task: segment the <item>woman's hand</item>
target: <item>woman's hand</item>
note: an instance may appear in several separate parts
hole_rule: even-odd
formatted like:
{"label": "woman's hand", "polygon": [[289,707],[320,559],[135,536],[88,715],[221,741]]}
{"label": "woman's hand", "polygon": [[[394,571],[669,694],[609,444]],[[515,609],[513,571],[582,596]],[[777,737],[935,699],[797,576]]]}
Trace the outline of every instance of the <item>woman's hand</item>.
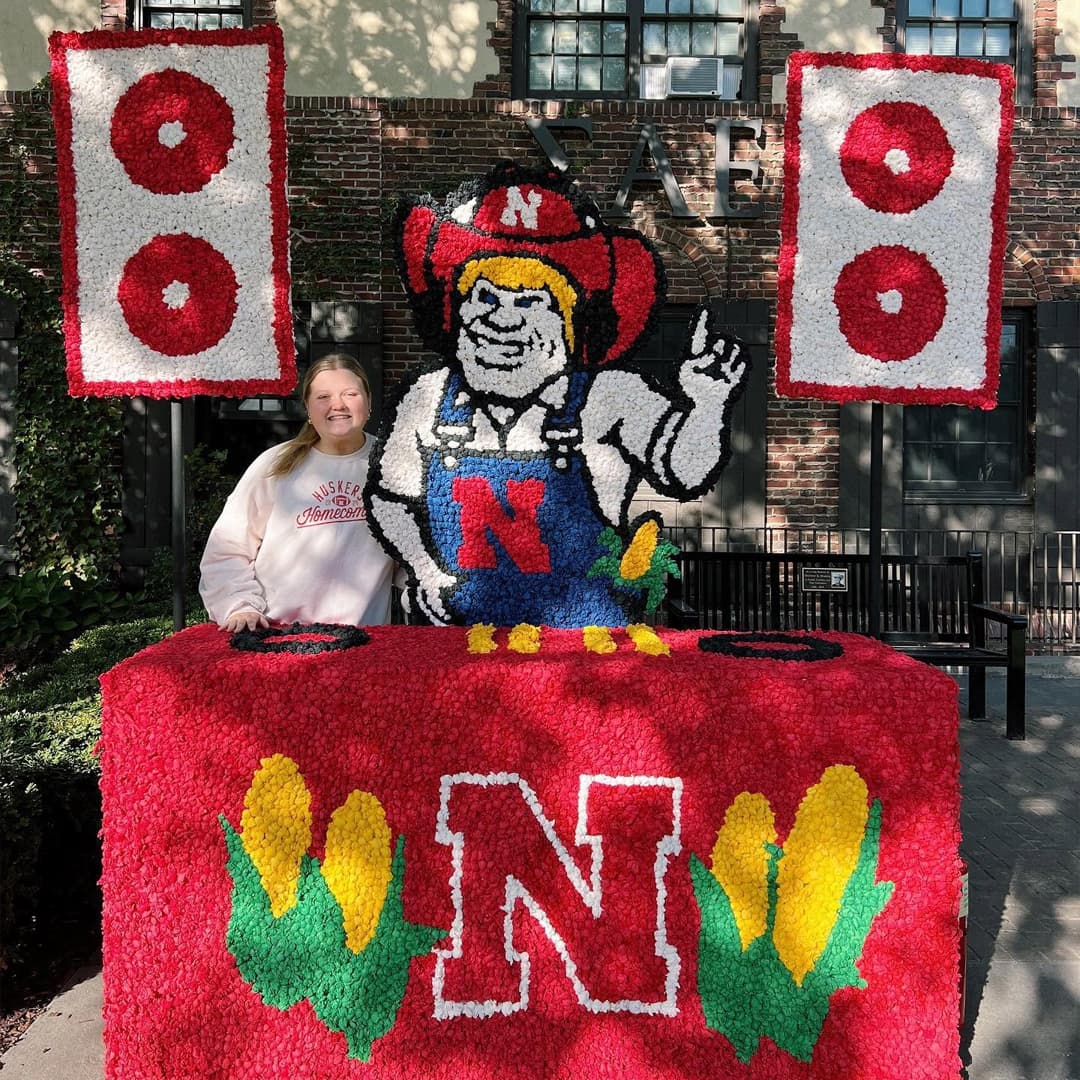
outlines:
{"label": "woman's hand", "polygon": [[243,629],[250,630],[267,627],[269,623],[264,615],[252,609],[243,609],[228,616],[222,625],[222,629],[232,633]]}

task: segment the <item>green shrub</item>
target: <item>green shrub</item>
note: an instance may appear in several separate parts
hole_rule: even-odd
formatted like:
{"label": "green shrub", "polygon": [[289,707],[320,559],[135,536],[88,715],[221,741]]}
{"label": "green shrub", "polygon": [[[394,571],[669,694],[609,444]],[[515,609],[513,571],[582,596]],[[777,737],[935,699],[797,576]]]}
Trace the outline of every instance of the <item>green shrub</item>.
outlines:
{"label": "green shrub", "polygon": [[92,947],[99,929],[100,897],[96,884],[100,874],[98,765],[93,750],[100,736],[101,706],[98,677],[121,660],[168,635],[173,625],[167,616],[154,616],[100,626],[80,635],[62,655],[17,675],[8,675],[0,692],[0,890],[0,970],[31,968],[47,934],[55,946],[58,938]]}
{"label": "green shrub", "polygon": [[77,635],[93,626],[132,613],[133,599],[106,585],[86,581],[67,571],[40,569],[0,579],[0,666],[14,664],[22,669],[35,660],[56,654]]}

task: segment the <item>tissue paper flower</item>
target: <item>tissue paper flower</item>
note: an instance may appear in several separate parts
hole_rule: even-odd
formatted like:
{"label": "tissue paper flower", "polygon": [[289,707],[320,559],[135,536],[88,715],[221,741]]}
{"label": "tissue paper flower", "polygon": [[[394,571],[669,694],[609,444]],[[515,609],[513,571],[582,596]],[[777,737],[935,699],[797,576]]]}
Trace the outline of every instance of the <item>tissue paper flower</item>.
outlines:
{"label": "tissue paper flower", "polygon": [[57,136],[65,345],[70,393],[96,396],[137,395],[176,398],[203,393],[238,396],[290,392],[296,382],[290,299],[284,105],[284,50],[280,28],[265,26],[248,30],[55,33],[50,39],[54,118]]}

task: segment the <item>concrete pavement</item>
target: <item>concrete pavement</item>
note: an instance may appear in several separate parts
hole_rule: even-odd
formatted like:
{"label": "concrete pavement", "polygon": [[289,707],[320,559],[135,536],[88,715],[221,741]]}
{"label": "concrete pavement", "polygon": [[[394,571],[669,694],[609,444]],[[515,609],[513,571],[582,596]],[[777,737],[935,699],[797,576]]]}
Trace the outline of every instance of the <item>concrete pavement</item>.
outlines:
{"label": "concrete pavement", "polygon": [[[968,929],[968,1001],[961,1049],[971,1080],[1080,1080],[1080,657],[1029,657],[1027,741],[1011,743],[1004,738],[1004,677],[991,670],[987,682],[988,723],[961,722],[964,855],[970,867],[970,911]],[[6,1080],[102,1080],[101,972],[93,967],[80,973],[0,1061]],[[961,709],[966,709],[966,678],[961,675]]]}

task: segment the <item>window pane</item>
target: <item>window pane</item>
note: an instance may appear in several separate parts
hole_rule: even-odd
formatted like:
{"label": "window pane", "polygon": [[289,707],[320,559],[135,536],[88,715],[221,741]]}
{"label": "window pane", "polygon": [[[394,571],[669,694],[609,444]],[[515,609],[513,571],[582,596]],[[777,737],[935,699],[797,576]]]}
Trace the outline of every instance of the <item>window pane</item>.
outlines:
{"label": "window pane", "polygon": [[580,12],[589,13],[601,13],[603,9],[603,5],[602,0],[580,0],[579,5]]}
{"label": "window pane", "polygon": [[693,0],[692,9],[695,14],[704,15],[711,15],[716,13],[717,9],[717,0]]}
{"label": "window pane", "polygon": [[198,23],[198,28],[205,30],[220,29],[220,15],[205,13],[197,15]]}
{"label": "window pane", "polygon": [[953,481],[957,478],[957,465],[955,457],[955,448],[950,446],[933,447],[933,453],[929,463],[929,480],[938,482]]}
{"label": "window pane", "polygon": [[989,13],[991,17],[1012,19],[1016,17],[1015,14],[1013,0],[990,0],[989,5]]}
{"label": "window pane", "polygon": [[692,49],[695,56],[715,56],[716,33],[714,24],[708,23],[694,23],[692,33]]}
{"label": "window pane", "polygon": [[243,25],[243,17],[239,14],[222,14],[221,21],[222,28],[241,28]]}
{"label": "window pane", "polygon": [[668,26],[668,50],[670,56],[690,56],[690,25],[686,22],[670,22]]}
{"label": "window pane", "polygon": [[569,13],[576,13],[577,9],[577,0],[555,0],[555,12],[560,14]]}
{"label": "window pane", "polygon": [[998,400],[1000,404],[1013,403],[1020,401],[1019,376],[1018,366],[1014,364],[1006,364],[1001,367],[998,395]]}
{"label": "window pane", "polygon": [[691,4],[690,0],[668,0],[668,13],[673,14],[682,15],[689,14],[691,9]]}
{"label": "window pane", "polygon": [[908,9],[908,18],[930,17],[932,13],[932,4],[931,0],[909,0]]}
{"label": "window pane", "polygon": [[928,25],[919,25],[917,26],[907,26],[906,31],[906,53],[914,55],[925,55],[930,53],[930,31]]}
{"label": "window pane", "polygon": [[934,55],[955,55],[957,46],[955,25],[935,25],[932,29],[932,50]]}
{"label": "window pane", "polygon": [[928,441],[930,430],[930,416],[928,406],[912,406],[904,409],[904,435],[905,441]]}
{"label": "window pane", "polygon": [[646,14],[666,14],[666,0],[645,0],[644,10]]}
{"label": "window pane", "polygon": [[173,16],[174,20],[173,24],[175,28],[196,29],[196,15],[193,13],[177,13]]}
{"label": "window pane", "polygon": [[645,56],[661,58],[667,55],[665,36],[665,24],[656,22],[644,22],[642,29],[643,52]]}
{"label": "window pane", "polygon": [[553,42],[554,24],[547,20],[533,20],[529,26],[529,48],[530,54],[549,53],[553,52]]}
{"label": "window pane", "polygon": [[172,17],[170,14],[158,13],[151,13],[150,22],[150,28],[155,29],[168,29],[172,27]]}
{"label": "window pane", "polygon": [[983,45],[983,33],[981,25],[969,26],[960,25],[959,30],[959,52],[961,56],[976,57],[982,55]]}
{"label": "window pane", "polygon": [[550,13],[553,9],[553,0],[530,0],[529,11],[538,12]]}
{"label": "window pane", "polygon": [[608,91],[624,91],[626,84],[626,64],[623,58],[611,58],[605,57],[603,61],[603,90]]}
{"label": "window pane", "polygon": [[598,55],[601,51],[601,24],[597,21],[590,20],[579,23],[578,46],[580,53],[588,55]]}
{"label": "window pane", "polygon": [[732,23],[722,23],[716,25],[716,50],[715,55],[721,56],[728,55],[740,55],[741,51],[739,40],[740,28],[738,24]]}
{"label": "window pane", "polygon": [[552,58],[548,56],[530,57],[529,68],[529,88],[533,90],[545,91],[551,89],[552,67]]}
{"label": "window pane", "polygon": [[554,89],[559,90],[576,90],[576,59],[570,58],[556,57],[554,69]]}
{"label": "window pane", "polygon": [[1015,444],[1016,440],[1015,424],[1017,419],[1016,412],[1016,406],[1004,405],[986,413],[986,439],[990,442]]}
{"label": "window pane", "polygon": [[605,21],[603,28],[603,53],[624,55],[626,48],[626,25],[617,21]]}
{"label": "window pane", "polygon": [[961,10],[964,17],[971,18],[980,18],[985,16],[986,12],[986,0],[962,0]]}
{"label": "window pane", "polygon": [[744,14],[742,0],[719,0],[718,7],[718,13],[724,15],[728,15],[741,18]]}
{"label": "window pane", "polygon": [[601,76],[601,62],[599,58],[580,59],[578,66],[578,86],[579,90],[598,91],[602,89]]}
{"label": "window pane", "polygon": [[666,99],[666,65],[660,65],[642,64],[639,69],[640,79],[640,93],[642,98],[647,100]]}
{"label": "window pane", "polygon": [[986,57],[994,57],[1007,58],[1010,54],[1010,26],[1001,24],[988,24],[986,28],[985,53]]}
{"label": "window pane", "polygon": [[960,13],[960,0],[936,0],[935,9],[935,13],[937,17],[957,17]]}
{"label": "window pane", "polygon": [[992,444],[988,449],[987,456],[990,462],[991,471],[987,479],[998,482],[1007,482],[1015,487],[1019,478],[1019,461],[1015,449],[1015,444]]}
{"label": "window pane", "polygon": [[957,448],[957,479],[963,482],[976,483],[990,479],[993,471],[987,457],[987,447],[976,444],[963,444]]}
{"label": "window pane", "polygon": [[945,406],[931,410],[931,437],[934,442],[954,440],[956,428],[956,413],[959,407],[953,406]]}
{"label": "window pane", "polygon": [[927,447],[920,445],[911,445],[905,444],[903,469],[905,481],[928,481],[930,473],[930,459]]}
{"label": "window pane", "polygon": [[562,54],[573,54],[577,52],[577,33],[578,27],[576,23],[563,21],[555,24],[555,52]]}
{"label": "window pane", "polygon": [[614,13],[626,13],[626,0],[604,0],[604,8],[605,12]]}

